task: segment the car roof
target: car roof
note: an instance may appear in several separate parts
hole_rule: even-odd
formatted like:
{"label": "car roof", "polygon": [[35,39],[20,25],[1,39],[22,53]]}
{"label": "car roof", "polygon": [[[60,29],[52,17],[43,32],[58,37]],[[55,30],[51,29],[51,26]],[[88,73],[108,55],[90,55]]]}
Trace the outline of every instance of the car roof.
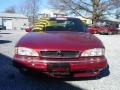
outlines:
{"label": "car roof", "polygon": [[71,17],[51,17],[47,18],[39,18],[42,19],[47,19],[45,20],[54,19],[60,18],[63,19],[69,19],[67,20],[71,19],[69,20],[73,19],[74,20],[78,19],[81,20],[79,18]]}

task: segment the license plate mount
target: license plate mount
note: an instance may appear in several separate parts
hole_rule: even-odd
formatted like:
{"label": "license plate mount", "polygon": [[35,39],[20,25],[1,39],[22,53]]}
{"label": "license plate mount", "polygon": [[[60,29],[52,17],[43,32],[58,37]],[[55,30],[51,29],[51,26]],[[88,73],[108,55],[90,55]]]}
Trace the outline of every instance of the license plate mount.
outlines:
{"label": "license plate mount", "polygon": [[69,64],[67,63],[49,63],[48,66],[48,70],[51,71],[63,71],[68,72],[69,70]]}

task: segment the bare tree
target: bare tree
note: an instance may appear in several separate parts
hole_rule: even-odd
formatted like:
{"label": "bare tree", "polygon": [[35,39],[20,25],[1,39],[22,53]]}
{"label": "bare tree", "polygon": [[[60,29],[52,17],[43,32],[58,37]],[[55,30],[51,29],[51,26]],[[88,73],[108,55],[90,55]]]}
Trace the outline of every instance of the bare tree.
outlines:
{"label": "bare tree", "polygon": [[78,15],[84,18],[92,19],[92,23],[95,27],[96,25],[96,21],[106,15],[111,14],[112,14],[111,11],[111,10],[115,9],[114,5],[116,5],[114,4],[120,1],[118,0],[86,0],[88,1],[84,0],[49,0],[50,4],[52,4],[52,6],[58,9],[66,10],[68,12],[73,14],[74,13],[76,15]]}
{"label": "bare tree", "polygon": [[113,2],[113,6],[116,8],[120,8],[120,0],[110,0]]}
{"label": "bare tree", "polygon": [[12,7],[9,7],[3,12],[8,13],[16,13],[16,10],[14,6],[10,6]]}
{"label": "bare tree", "polygon": [[40,0],[25,0],[20,8],[21,10],[20,11],[25,15],[29,17],[29,22],[30,20],[31,24],[33,24],[38,16],[39,8],[39,6]]}
{"label": "bare tree", "polygon": [[113,2],[113,7],[116,8],[116,14],[115,12],[116,16],[116,19],[120,19],[120,1],[118,0],[112,0]]}

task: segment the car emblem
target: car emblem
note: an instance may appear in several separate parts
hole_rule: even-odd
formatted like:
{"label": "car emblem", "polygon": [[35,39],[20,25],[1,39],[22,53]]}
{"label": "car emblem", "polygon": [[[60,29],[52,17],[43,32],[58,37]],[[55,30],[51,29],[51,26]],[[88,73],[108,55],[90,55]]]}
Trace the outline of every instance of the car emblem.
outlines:
{"label": "car emblem", "polygon": [[61,57],[65,55],[61,52],[63,51],[57,51],[57,55]]}

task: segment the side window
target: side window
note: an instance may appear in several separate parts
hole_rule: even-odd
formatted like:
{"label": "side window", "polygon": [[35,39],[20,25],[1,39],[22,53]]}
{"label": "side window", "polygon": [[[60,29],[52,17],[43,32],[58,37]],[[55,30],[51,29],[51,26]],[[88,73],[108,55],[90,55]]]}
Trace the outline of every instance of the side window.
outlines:
{"label": "side window", "polygon": [[75,26],[75,25],[73,21],[67,21],[66,26],[66,28],[71,28],[72,30]]}

